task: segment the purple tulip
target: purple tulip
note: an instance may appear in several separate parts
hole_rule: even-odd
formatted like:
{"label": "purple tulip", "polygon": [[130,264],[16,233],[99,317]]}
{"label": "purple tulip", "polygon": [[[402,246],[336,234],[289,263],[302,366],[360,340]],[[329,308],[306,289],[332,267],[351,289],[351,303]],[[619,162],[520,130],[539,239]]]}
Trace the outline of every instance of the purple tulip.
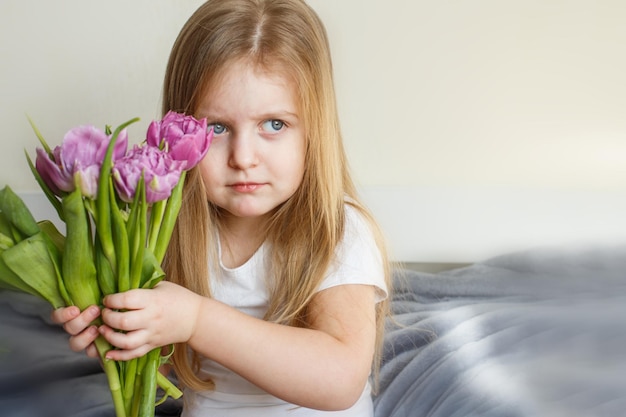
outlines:
{"label": "purple tulip", "polygon": [[[58,146],[54,148],[52,158],[47,154],[43,148],[36,148],[36,156],[35,166],[37,171],[45,183],[55,195],[60,195],[64,192],[69,192],[73,191],[75,187],[72,174],[66,170],[64,164],[61,163],[61,147]],[[55,161],[59,161],[58,165]]]}
{"label": "purple tulip", "polygon": [[[76,187],[80,188],[82,194],[90,198],[96,198],[100,166],[111,138],[100,130],[90,125],[85,125],[74,128],[67,132],[60,146],[55,147],[50,156],[41,148],[36,149],[37,156],[35,165],[38,172],[46,184],[55,194],[60,195],[64,192],[72,192]],[[123,157],[126,152],[128,139],[126,129],[120,133],[114,148],[113,160]]]}
{"label": "purple tulip", "polygon": [[136,145],[125,157],[118,159],[114,165],[112,173],[116,189],[121,199],[126,202],[132,202],[142,174],[143,172],[146,189],[146,202],[152,203],[166,199],[170,196],[172,190],[178,182],[182,171],[185,165],[184,161],[176,161],[167,153],[149,145],[141,146]]}
{"label": "purple tulip", "polygon": [[207,132],[207,121],[205,117],[199,121],[192,116],[188,116],[180,113],[169,111],[161,121],[153,121],[148,128],[146,141],[149,145],[161,148],[168,152],[174,160],[185,162],[184,170],[189,170],[199,163],[206,154],[213,138],[213,131]]}

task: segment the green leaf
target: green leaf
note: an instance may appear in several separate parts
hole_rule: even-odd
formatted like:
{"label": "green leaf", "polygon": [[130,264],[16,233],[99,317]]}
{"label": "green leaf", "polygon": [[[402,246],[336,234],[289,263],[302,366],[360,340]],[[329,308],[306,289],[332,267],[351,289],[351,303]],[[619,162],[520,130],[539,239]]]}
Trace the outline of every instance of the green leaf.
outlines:
{"label": "green leaf", "polygon": [[94,250],[95,262],[99,286],[102,293],[104,295],[112,294],[118,292],[118,287],[116,278],[112,268],[108,260],[102,251],[99,240],[96,236]]}
{"label": "green leaf", "polygon": [[[57,276],[54,262],[49,251],[49,241],[43,233],[39,233],[18,243],[12,248],[3,252],[1,256],[6,266],[25,284],[33,289],[38,295],[46,300],[56,308],[63,306],[65,303],[59,292],[57,285]],[[3,280],[11,278],[9,274],[0,276]]]}
{"label": "green leaf", "polygon": [[39,228],[33,216],[28,208],[21,198],[14,193],[11,188],[7,185],[0,192],[0,210],[13,227],[14,227],[25,237],[31,236],[39,232]]}
{"label": "green leaf", "polygon": [[59,253],[63,253],[65,242],[65,237],[50,220],[43,220],[38,222],[38,225],[41,231],[49,237],[51,241],[59,252]]}
{"label": "green leaf", "polygon": [[156,258],[153,253],[148,250],[145,250],[143,258],[143,266],[140,287],[147,289],[152,288],[165,277],[165,273],[161,267],[160,263]]}
{"label": "green leaf", "polygon": [[90,230],[89,221],[80,190],[77,189],[62,198],[63,207],[66,217],[66,224],[65,255],[62,261],[62,274],[65,287],[73,303],[82,310],[91,305],[100,303],[101,295],[97,280],[97,275],[93,255],[93,249],[90,237]]}
{"label": "green leaf", "polygon": [[58,290],[66,305],[71,305],[72,302],[65,286],[62,275],[62,260],[65,247],[65,237],[61,234],[53,223],[48,220],[37,222],[45,238],[50,257],[53,262],[57,279],[57,284]]}
{"label": "green leaf", "polygon": [[48,155],[52,156],[52,151],[51,149],[34,123],[31,118],[27,115],[27,118],[40,143]]}
{"label": "green leaf", "polygon": [[2,233],[0,233],[0,253],[3,251],[8,249],[14,246],[14,242],[12,238]]}
{"label": "green leaf", "polygon": [[37,296],[43,298],[40,294],[31,287],[25,283],[8,267],[4,261],[1,255],[0,257],[0,288],[3,288],[26,293]]}
{"label": "green leaf", "polygon": [[12,227],[9,221],[5,215],[1,210],[0,213],[0,233],[10,238],[13,234],[12,229]]}

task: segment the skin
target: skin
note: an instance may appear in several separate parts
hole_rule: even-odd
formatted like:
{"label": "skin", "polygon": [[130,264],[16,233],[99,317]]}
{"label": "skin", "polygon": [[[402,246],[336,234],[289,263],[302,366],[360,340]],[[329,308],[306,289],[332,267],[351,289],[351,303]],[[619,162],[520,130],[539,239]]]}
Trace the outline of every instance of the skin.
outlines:
{"label": "skin", "polygon": [[[151,290],[135,290],[106,296],[102,312],[94,305],[81,312],[75,307],[60,308],[52,313],[52,319],[63,326],[70,335],[70,346],[74,351],[86,350],[90,356],[97,356],[92,343],[100,333],[118,349],[107,354],[110,359],[126,360],[143,355],[153,348],[186,341],[192,349],[232,370],[273,395],[300,406],[326,410],[338,410],[350,407],[360,396],[369,376],[375,344],[375,289],[365,285],[346,285],[329,288],[316,294],[310,305],[311,319],[310,328],[296,328],[255,319],[215,300],[200,296],[178,285],[164,281]],[[206,93],[197,110],[198,117],[207,117],[218,133],[202,164],[202,176],[207,189],[207,198],[224,210],[224,231],[220,236],[224,248],[222,262],[229,267],[241,265],[251,257],[263,240],[259,232],[272,211],[292,195],[300,184],[304,170],[305,141],[291,82],[277,73],[257,72],[242,62],[231,68],[219,88]],[[89,324],[100,315],[104,324],[97,328]]]}

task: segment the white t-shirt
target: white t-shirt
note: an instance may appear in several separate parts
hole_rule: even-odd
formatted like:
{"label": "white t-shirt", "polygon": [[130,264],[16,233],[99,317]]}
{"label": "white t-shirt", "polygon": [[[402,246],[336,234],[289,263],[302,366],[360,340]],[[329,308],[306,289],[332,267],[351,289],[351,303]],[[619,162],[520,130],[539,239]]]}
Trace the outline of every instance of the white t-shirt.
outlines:
{"label": "white t-shirt", "polygon": [[[327,412],[299,407],[274,397],[228,369],[209,359],[202,359],[200,377],[210,376],[217,386],[214,391],[195,392],[187,389],[184,394],[184,406],[183,417],[207,417],[211,416],[228,417],[273,417],[277,416],[312,417],[332,416],[351,417],[364,417],[373,416],[373,410],[369,383],[365,388],[360,398],[354,406],[347,410],[336,412]],[[374,285],[377,290],[377,302],[387,297],[387,290],[384,279],[381,257],[368,224],[353,207],[346,205],[346,222],[344,235],[337,252],[337,256],[326,277],[320,286],[319,291],[338,285],[353,284]],[[268,307],[269,295],[266,285],[267,265],[267,247],[264,243],[259,249],[244,265],[232,269],[226,268],[220,263],[220,278],[211,283],[213,297],[249,315],[262,319]]]}

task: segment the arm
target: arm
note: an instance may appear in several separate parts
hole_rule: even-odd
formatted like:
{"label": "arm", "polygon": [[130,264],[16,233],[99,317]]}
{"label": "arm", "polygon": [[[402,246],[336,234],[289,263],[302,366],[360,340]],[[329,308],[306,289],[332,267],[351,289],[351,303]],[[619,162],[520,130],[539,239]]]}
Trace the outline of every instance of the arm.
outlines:
{"label": "arm", "polygon": [[[375,287],[363,285],[344,285],[326,289],[315,296],[310,307],[310,329],[296,328],[268,322],[251,317],[214,300],[202,297],[174,284],[163,282],[152,290],[129,292],[106,297],[103,318],[108,325],[101,327],[101,331],[111,343],[123,349],[109,352],[110,358],[126,360],[141,355],[153,347],[176,342],[186,342],[199,353],[233,370],[268,392],[289,402],[311,408],[335,410],[348,408],[359,398],[370,374],[375,342]],[[122,314],[111,309],[130,309]],[[126,333],[115,332],[111,328],[124,329]]]}

